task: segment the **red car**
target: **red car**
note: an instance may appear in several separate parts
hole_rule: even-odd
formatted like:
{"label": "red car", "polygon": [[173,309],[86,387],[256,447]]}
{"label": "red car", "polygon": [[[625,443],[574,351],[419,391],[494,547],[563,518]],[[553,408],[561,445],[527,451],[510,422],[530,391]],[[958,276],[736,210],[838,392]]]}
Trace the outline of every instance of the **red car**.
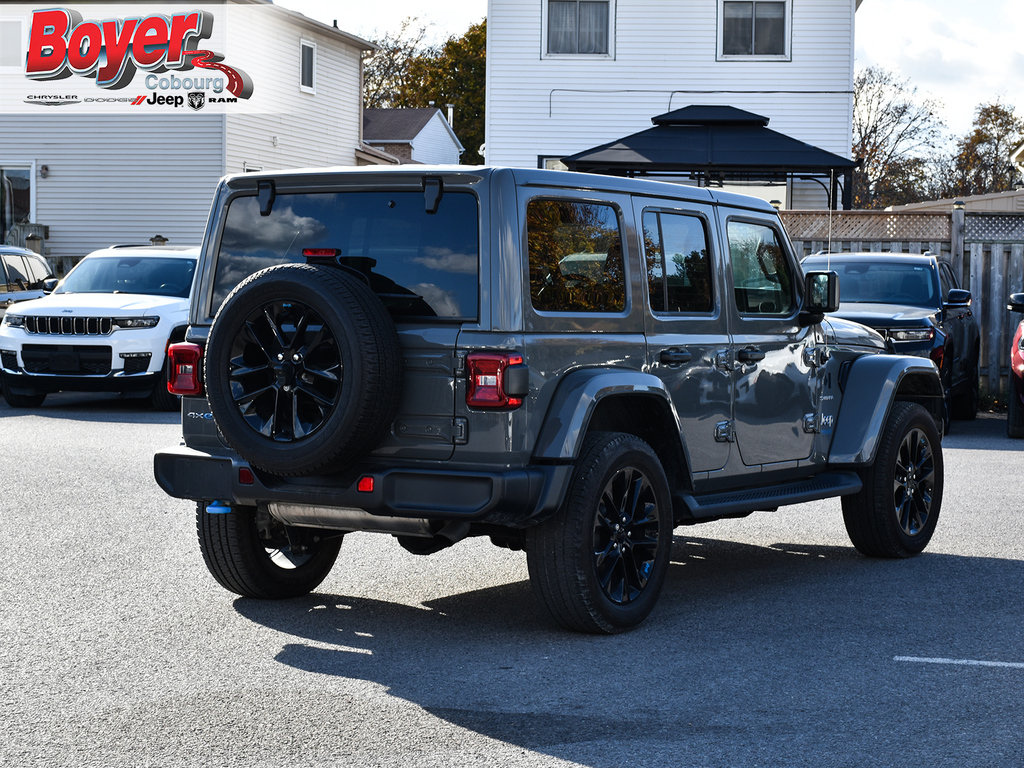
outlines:
{"label": "red car", "polygon": [[[1010,371],[1008,379],[1008,410],[1007,433],[1011,438],[1024,438],[1024,319],[1022,319],[1016,330],[1011,347],[1010,362]],[[1024,313],[1024,293],[1015,293],[1010,296],[1007,307],[1010,311]]]}

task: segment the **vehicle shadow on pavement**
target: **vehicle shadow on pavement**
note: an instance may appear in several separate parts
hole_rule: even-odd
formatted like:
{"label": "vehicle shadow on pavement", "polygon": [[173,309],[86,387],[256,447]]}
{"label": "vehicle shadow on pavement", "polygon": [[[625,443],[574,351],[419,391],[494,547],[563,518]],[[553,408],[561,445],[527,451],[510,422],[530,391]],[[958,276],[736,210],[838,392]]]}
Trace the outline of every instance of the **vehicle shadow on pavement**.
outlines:
{"label": "vehicle shadow on pavement", "polygon": [[[782,543],[770,547],[676,535],[670,573],[658,607],[645,624],[631,632],[606,638],[566,633],[545,622],[525,581],[451,596],[414,606],[320,594],[278,604],[238,599],[235,610],[252,621],[300,639],[283,645],[275,660],[313,674],[371,681],[445,721],[506,743],[590,766],[634,765],[859,765],[906,749],[904,724],[960,765],[985,749],[986,725],[971,736],[972,716],[988,724],[995,705],[985,681],[970,687],[948,677],[960,669],[899,661],[903,657],[978,659],[1024,662],[1019,586],[1024,578],[1024,562],[927,553],[904,561],[868,560],[849,547],[807,546]],[[954,730],[938,726],[951,718],[959,724]]]}
{"label": "vehicle shadow on pavement", "polygon": [[157,411],[151,407],[148,397],[123,397],[115,394],[59,393],[48,396],[42,405],[32,408],[12,408],[0,397],[0,417],[35,416],[43,418],[88,422],[148,423],[153,424],[173,424],[181,422],[181,411]]}
{"label": "vehicle shadow on pavement", "polygon": [[1009,451],[1024,451],[1024,440],[1007,437],[1007,419],[1006,414],[980,412],[975,420],[958,420],[953,422],[949,434],[943,437],[942,444],[944,449],[963,449]]}

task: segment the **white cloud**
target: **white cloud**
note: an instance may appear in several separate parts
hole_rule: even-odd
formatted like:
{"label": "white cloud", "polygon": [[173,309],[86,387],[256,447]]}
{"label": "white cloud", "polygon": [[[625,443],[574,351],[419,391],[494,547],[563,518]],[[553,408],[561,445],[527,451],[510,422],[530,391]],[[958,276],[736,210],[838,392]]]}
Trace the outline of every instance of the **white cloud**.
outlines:
{"label": "white cloud", "polygon": [[944,103],[942,115],[953,134],[961,135],[969,131],[977,105],[1000,100],[1024,114],[1024,88],[1021,84],[1022,47],[1024,43],[1024,4],[1019,0],[979,0],[969,3],[952,0],[866,0],[856,15],[856,67],[879,65],[909,79],[922,95],[928,95]]}

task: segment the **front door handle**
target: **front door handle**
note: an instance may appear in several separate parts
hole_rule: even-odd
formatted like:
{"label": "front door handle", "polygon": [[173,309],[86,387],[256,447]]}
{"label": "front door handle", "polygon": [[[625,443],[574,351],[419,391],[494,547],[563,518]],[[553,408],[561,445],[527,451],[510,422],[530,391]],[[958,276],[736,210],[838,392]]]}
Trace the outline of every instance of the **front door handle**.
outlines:
{"label": "front door handle", "polygon": [[692,354],[688,351],[684,349],[673,349],[662,350],[659,356],[659,361],[668,366],[679,366],[684,365],[690,362],[692,358]]}
{"label": "front door handle", "polygon": [[765,353],[756,347],[748,347],[741,350],[737,353],[737,360],[743,363],[753,363],[761,361],[765,358]]}

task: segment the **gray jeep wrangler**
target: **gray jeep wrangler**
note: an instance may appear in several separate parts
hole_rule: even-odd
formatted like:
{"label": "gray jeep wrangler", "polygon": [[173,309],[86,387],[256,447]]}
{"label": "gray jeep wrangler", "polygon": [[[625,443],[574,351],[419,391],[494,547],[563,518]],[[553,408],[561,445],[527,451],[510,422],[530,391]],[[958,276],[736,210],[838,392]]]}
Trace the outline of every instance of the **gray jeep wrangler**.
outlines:
{"label": "gray jeep wrangler", "polygon": [[838,306],[838,280],[833,272],[802,273],[774,209],[756,199],[671,184],[540,170],[401,167],[245,174],[224,179],[217,192],[204,243],[186,342],[171,347],[170,390],[183,396],[183,445],[156,454],[155,477],[167,494],[196,501],[200,550],[213,577],[229,591],[256,598],[286,598],[313,591],[331,570],[346,532],[389,533],[411,553],[431,554],[468,536],[487,535],[497,545],[525,550],[532,586],[554,619],[569,629],[612,633],[637,625],[651,612],[667,573],[674,527],[838,496],[853,546],[870,557],[904,557],[921,552],[934,532],[942,499],[942,386],[931,360],[888,354],[882,338],[863,326],[824,316]]}

